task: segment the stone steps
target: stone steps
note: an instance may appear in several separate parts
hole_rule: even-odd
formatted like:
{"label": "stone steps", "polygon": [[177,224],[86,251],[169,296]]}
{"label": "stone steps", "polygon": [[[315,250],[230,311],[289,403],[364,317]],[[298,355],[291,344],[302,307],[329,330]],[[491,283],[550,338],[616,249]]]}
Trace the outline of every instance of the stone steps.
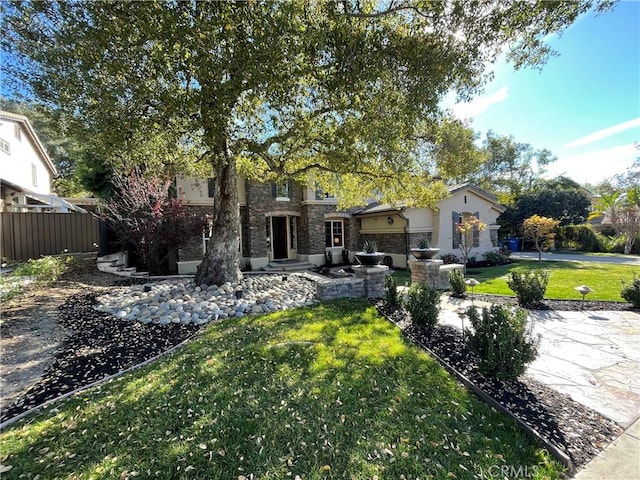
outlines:
{"label": "stone steps", "polygon": [[298,272],[308,270],[316,266],[309,262],[302,261],[300,262],[271,262],[260,270],[270,272]]}

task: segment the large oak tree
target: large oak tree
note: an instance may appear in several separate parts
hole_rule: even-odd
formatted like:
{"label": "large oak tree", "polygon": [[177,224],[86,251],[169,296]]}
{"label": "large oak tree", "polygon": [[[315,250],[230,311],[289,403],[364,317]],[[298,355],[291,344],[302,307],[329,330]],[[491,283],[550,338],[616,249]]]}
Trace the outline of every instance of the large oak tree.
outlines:
{"label": "large oak tree", "polygon": [[338,188],[344,204],[361,202],[372,194],[389,201],[409,196],[421,204],[434,204],[447,190],[434,176],[460,175],[465,160],[448,154],[442,128],[448,121],[439,109],[439,99],[452,88],[464,99],[479,91],[487,77],[484,69],[506,48],[515,66],[541,66],[551,52],[543,37],[563,30],[594,3],[588,0],[570,2],[369,0],[317,1],[186,1],[104,2],[17,2],[4,5],[6,67],[18,90],[74,117],[99,159],[117,169],[137,161],[151,169],[186,172],[203,164],[216,179],[213,212],[214,236],[195,280],[214,284],[239,278],[237,251],[239,219],[236,177],[240,173],[250,178],[265,180],[287,177],[317,182],[328,191]]}

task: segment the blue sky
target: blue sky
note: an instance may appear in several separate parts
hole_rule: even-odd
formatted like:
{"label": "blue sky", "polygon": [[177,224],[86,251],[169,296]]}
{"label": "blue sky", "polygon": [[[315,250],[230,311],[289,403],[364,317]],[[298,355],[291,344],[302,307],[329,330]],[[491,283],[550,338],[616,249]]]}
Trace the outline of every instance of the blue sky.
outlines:
{"label": "blue sky", "polygon": [[[490,129],[499,134],[512,135],[517,141],[531,144],[535,149],[548,148],[558,157],[558,161],[548,167],[546,178],[564,174],[581,183],[597,183],[607,177],[626,171],[640,152],[633,144],[640,141],[640,1],[622,1],[613,10],[599,15],[589,13],[584,15],[560,36],[552,36],[547,42],[561,55],[550,59],[541,71],[526,69],[515,71],[512,66],[500,61],[492,67],[496,77],[486,86],[484,94],[475,98],[470,103],[453,105],[452,110],[460,118],[471,118],[471,128],[483,134]],[[450,98],[443,103],[450,106],[454,104]]]}

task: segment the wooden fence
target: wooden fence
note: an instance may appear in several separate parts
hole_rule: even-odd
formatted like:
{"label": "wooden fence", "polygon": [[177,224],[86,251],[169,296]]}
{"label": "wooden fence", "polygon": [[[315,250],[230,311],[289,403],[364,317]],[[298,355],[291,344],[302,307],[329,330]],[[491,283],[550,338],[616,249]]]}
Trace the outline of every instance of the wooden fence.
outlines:
{"label": "wooden fence", "polygon": [[54,255],[66,252],[73,253],[97,252],[99,220],[91,214],[71,213],[4,213],[0,214],[0,255],[3,260],[14,260],[21,261],[30,259],[36,259],[43,255]]}

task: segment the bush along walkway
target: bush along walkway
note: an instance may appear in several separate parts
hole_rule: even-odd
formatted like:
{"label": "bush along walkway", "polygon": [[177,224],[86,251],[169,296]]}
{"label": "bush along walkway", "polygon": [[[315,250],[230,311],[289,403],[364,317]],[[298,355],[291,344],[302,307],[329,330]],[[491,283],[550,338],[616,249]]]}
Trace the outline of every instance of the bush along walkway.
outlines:
{"label": "bush along walkway", "polygon": [[480,372],[479,359],[466,348],[461,331],[449,326],[436,325],[430,337],[426,328],[415,325],[403,307],[391,307],[383,300],[377,300],[376,304],[377,310],[398,327],[410,339],[431,353],[465,383],[475,391],[479,390],[481,398],[487,400],[492,404],[499,404],[501,410],[509,414],[528,430],[533,431],[532,435],[538,440],[549,446],[549,450],[572,471],[579,469],[601,452],[608,444],[622,434],[623,430],[619,425],[596,412],[572,400],[569,396],[561,394],[539,382],[524,375],[517,380],[503,381],[485,376]]}

